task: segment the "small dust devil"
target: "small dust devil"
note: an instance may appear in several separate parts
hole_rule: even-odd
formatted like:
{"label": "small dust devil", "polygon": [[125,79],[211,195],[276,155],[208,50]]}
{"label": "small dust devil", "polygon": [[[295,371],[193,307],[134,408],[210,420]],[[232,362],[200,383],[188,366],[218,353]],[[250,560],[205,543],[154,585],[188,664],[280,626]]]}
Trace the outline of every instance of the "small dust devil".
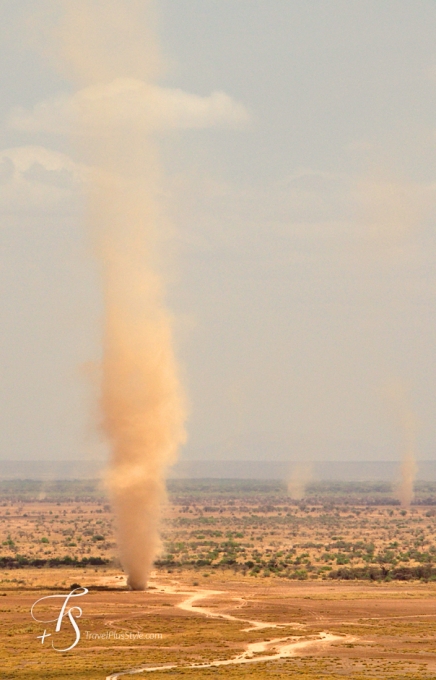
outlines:
{"label": "small dust devil", "polygon": [[397,495],[402,506],[406,508],[410,507],[414,496],[414,484],[417,470],[416,457],[416,418],[413,412],[406,410],[402,414],[402,424],[404,447],[403,456],[400,469],[400,482],[397,488]]}
{"label": "small dust devil", "polygon": [[416,455],[416,445],[418,420],[414,411],[411,407],[407,389],[402,380],[396,380],[390,387],[387,392],[388,399],[393,409],[395,429],[399,433],[400,444],[402,451],[402,458],[400,468],[400,478],[394,489],[396,496],[404,508],[410,507],[414,496],[414,487],[417,470]]}
{"label": "small dust devil", "polygon": [[287,484],[288,493],[293,500],[297,500],[299,501],[303,499],[305,495],[307,486],[311,480],[313,475],[313,464],[300,464],[295,465],[289,478]]}
{"label": "small dust devil", "polygon": [[[153,122],[161,113],[153,110],[153,87],[159,71],[159,57],[154,38],[152,2],[148,0],[62,0],[56,7],[62,11],[55,35],[59,65],[80,86],[70,103],[70,118],[76,151],[87,170],[88,220],[102,280],[104,307],[101,405],[103,430],[110,444],[111,458],[107,481],[117,519],[120,556],[131,589],[144,590],[155,557],[160,549],[159,524],[161,509],[166,497],[165,482],[168,467],[175,462],[178,449],[185,439],[185,408],[173,347],[171,319],[165,308],[163,284],[158,264],[164,222],[158,210],[159,168],[152,139]],[[139,91],[142,97],[144,116],[134,113]],[[145,26],[144,19],[147,12],[151,15]]]}

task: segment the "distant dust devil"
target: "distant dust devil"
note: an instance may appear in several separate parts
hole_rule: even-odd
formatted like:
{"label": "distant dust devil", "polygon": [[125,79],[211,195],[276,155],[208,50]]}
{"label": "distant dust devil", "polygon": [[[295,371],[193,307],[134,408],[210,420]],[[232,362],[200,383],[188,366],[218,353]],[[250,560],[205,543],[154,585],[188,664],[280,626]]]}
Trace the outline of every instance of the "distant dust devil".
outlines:
{"label": "distant dust devil", "polygon": [[395,487],[395,492],[398,499],[403,507],[410,507],[414,497],[414,488],[417,471],[417,439],[418,419],[410,404],[409,391],[403,381],[399,379],[394,382],[388,391],[388,395],[394,409],[393,413],[395,417],[395,428],[398,429],[400,445],[403,450],[402,459],[400,469],[400,478]]}
{"label": "distant dust devil", "polygon": [[413,412],[409,410],[405,410],[402,414],[403,444],[404,448],[403,457],[400,470],[401,480],[397,489],[397,495],[403,507],[410,507],[414,496],[414,484],[417,471],[416,454],[416,418]]}
{"label": "distant dust devil", "polygon": [[111,458],[107,480],[117,518],[120,557],[131,589],[144,590],[154,560],[160,548],[159,525],[161,509],[166,496],[165,483],[167,469],[176,459],[178,448],[185,438],[185,408],[173,347],[171,319],[165,308],[162,278],[159,274],[162,245],[163,220],[159,210],[159,170],[152,138],[153,124],[162,112],[154,110],[155,81],[159,71],[159,57],[154,38],[152,3],[147,0],[62,0],[55,6],[59,14],[56,30],[57,51],[62,67],[79,87],[64,108],[68,112],[80,159],[87,171],[87,212],[103,285],[104,307],[101,405],[103,430],[110,444]]}

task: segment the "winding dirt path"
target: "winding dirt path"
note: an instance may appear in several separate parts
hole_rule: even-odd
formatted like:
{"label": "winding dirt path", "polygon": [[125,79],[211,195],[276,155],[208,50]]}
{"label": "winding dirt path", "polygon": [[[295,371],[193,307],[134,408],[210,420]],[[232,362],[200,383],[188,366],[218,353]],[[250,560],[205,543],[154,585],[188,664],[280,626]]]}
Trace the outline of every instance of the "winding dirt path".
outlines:
{"label": "winding dirt path", "polygon": [[[179,664],[162,665],[153,667],[143,666],[113,673],[107,676],[105,680],[118,680],[124,676],[180,668],[190,668],[201,669],[232,665],[255,663],[278,660],[295,656],[309,647],[325,646],[338,641],[347,642],[353,642],[357,638],[350,636],[342,636],[322,631],[319,635],[311,636],[306,640],[291,635],[248,644],[242,653],[230,659],[212,661],[207,663]],[[187,595],[187,597],[176,605],[179,609],[192,613],[199,614],[208,618],[216,618],[246,623],[250,626],[242,630],[245,632],[269,628],[280,629],[290,628],[299,629],[305,628],[304,624],[292,623],[276,623],[255,621],[211,610],[202,606],[198,606],[198,602],[207,598],[224,594],[224,591],[211,590],[189,591],[184,591],[172,586],[160,585],[159,590],[169,594]],[[246,602],[243,598],[234,598],[241,602],[241,607],[245,606]]]}

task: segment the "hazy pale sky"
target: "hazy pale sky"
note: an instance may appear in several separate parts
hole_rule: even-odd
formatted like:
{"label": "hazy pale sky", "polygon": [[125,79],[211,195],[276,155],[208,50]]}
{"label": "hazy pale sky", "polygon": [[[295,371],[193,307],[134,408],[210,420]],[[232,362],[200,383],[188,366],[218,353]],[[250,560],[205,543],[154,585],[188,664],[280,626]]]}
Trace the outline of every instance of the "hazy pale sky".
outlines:
{"label": "hazy pale sky", "polygon": [[[417,417],[419,458],[436,458],[436,363],[434,357],[436,342],[436,4],[429,0],[158,0],[158,31],[167,69],[152,94],[161,114],[153,123],[164,170],[159,202],[171,229],[166,237],[169,305],[174,314],[178,349],[190,403],[189,441],[183,456],[191,458],[279,460],[324,459],[397,459],[400,455],[400,431],[395,403],[400,392]],[[75,159],[69,135],[74,106],[80,106],[84,96],[62,77],[44,52],[38,26],[51,5],[43,0],[3,0],[0,28],[0,357],[0,457],[4,459],[73,459],[102,455],[97,436],[96,379],[102,310],[97,268],[90,253],[82,205],[87,169]],[[116,92],[121,107],[129,96],[133,115],[152,116],[141,88]]]}

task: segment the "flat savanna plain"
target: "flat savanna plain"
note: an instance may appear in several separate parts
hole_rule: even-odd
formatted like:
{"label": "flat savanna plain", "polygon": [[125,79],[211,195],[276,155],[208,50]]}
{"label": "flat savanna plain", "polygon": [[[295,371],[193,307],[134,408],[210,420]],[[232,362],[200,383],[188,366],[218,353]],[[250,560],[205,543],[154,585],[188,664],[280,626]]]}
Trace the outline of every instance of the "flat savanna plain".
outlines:
{"label": "flat savanna plain", "polygon": [[[172,481],[163,523],[164,547],[146,592],[129,592],[116,557],[116,538],[110,505],[96,482],[1,482],[0,527],[1,532],[0,575],[0,663],[2,679],[77,678],[84,680],[127,677],[129,671],[167,666],[150,672],[156,678],[178,675],[188,678],[219,677],[252,678],[275,677],[385,679],[436,678],[436,489],[429,484],[418,487],[415,506],[405,511],[396,504],[389,486],[357,484],[312,485],[304,502],[293,502],[278,483],[191,481]],[[78,645],[68,652],[57,652],[51,647],[66,648],[75,640],[74,628],[66,617],[58,634],[54,622],[42,624],[31,619],[30,608],[39,597],[69,592],[76,585],[87,587],[90,591],[75,603],[84,612],[77,620],[82,635]],[[61,599],[41,602],[37,618],[56,618],[60,610]],[[44,628],[50,635],[42,644]]]}

